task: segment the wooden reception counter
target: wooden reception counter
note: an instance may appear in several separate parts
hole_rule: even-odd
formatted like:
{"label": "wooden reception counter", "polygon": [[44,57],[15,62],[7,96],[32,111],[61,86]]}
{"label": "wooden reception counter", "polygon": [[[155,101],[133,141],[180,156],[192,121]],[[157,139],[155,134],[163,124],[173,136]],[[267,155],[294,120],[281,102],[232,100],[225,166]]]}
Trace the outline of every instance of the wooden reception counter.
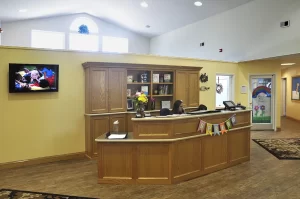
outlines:
{"label": "wooden reception counter", "polygon": [[[241,110],[239,111],[229,111],[217,113],[198,115],[191,115],[176,117],[170,117],[160,118],[156,117],[146,118],[132,118],[133,126],[133,132],[129,133],[127,139],[116,140],[106,139],[104,134],[96,139],[98,154],[98,183],[125,184],[170,184],[177,183],[233,166],[250,160],[250,126],[251,110]],[[223,135],[211,136],[197,132],[199,119],[212,124],[218,124],[227,120],[235,113],[236,123],[228,132]]]}

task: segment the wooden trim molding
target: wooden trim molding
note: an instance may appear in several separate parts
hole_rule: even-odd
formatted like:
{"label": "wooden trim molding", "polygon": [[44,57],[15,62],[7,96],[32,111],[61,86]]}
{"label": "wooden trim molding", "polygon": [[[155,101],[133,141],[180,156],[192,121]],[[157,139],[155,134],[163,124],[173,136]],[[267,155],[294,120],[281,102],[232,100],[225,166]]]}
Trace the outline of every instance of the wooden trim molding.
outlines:
{"label": "wooden trim molding", "polygon": [[182,70],[199,70],[199,71],[203,68],[199,66],[190,66],[166,65],[148,64],[127,63],[121,63],[103,62],[86,62],[81,65],[85,68],[92,67],[120,67],[124,68],[123,67],[131,69],[149,69],[149,65],[151,68],[152,69],[157,70],[161,70],[163,67],[163,70],[179,69]]}
{"label": "wooden trim molding", "polygon": [[86,158],[85,153],[86,152],[80,152],[76,153],[67,154],[52,156],[37,158],[25,160],[15,161],[14,162],[0,163],[0,170],[7,169],[17,168],[19,167],[35,165],[46,163],[61,161],[66,160],[78,159],[82,159]]}

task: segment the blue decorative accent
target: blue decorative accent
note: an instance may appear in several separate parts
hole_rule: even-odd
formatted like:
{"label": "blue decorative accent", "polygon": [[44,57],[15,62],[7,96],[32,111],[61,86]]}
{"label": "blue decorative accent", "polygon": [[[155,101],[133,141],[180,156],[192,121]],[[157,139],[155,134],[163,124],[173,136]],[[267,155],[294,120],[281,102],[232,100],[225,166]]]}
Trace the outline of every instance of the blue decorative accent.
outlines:
{"label": "blue decorative accent", "polygon": [[81,24],[83,25],[79,26],[79,28],[78,32],[81,34],[89,34],[89,31],[87,25]]}

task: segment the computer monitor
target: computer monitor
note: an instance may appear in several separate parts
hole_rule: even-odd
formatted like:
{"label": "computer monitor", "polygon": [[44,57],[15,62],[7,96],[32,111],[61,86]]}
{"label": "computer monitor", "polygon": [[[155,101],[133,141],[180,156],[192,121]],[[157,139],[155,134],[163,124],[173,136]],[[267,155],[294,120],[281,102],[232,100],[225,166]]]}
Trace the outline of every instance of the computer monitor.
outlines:
{"label": "computer monitor", "polygon": [[235,109],[236,107],[235,103],[232,101],[223,101],[223,105],[224,104],[226,109]]}

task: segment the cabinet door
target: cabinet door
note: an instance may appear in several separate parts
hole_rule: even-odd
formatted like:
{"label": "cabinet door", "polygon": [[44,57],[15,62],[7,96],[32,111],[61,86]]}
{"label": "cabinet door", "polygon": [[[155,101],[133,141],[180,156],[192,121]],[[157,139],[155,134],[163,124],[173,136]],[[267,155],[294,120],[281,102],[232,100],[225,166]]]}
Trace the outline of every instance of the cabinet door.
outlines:
{"label": "cabinet door", "polygon": [[183,100],[183,106],[186,107],[187,107],[188,103],[188,75],[187,71],[176,71],[176,90],[175,95],[176,93],[176,99],[173,101],[175,102],[175,100],[179,100]]}
{"label": "cabinet door", "polygon": [[126,125],[126,115],[124,114],[119,114],[117,115],[111,115],[110,118],[110,131],[113,131],[113,125],[114,121],[117,121],[118,119],[119,125],[119,132],[127,132]]}
{"label": "cabinet door", "polygon": [[127,110],[126,99],[126,85],[127,87],[126,78],[126,70],[123,68],[112,68],[109,71],[109,112],[123,112]]}
{"label": "cabinet door", "polygon": [[91,132],[92,136],[91,137],[92,147],[93,145],[92,150],[93,151],[92,154],[93,156],[97,156],[97,144],[95,140],[96,138],[109,131],[109,116],[96,116],[91,119]]}
{"label": "cabinet door", "polygon": [[198,107],[199,105],[199,71],[192,71],[188,73],[188,102],[187,106],[190,107]]}
{"label": "cabinet door", "polygon": [[89,98],[86,103],[89,103],[89,112],[92,113],[103,113],[108,112],[108,69],[102,68],[90,68],[89,73],[89,79],[86,81],[89,81],[89,85],[90,85],[89,89],[86,89],[87,94]]}

